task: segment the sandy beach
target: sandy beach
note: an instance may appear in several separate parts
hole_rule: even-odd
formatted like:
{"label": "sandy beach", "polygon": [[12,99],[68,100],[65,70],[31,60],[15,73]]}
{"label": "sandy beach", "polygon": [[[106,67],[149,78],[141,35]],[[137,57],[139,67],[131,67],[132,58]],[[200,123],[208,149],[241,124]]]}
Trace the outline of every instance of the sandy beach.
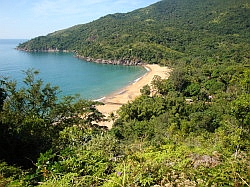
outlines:
{"label": "sandy beach", "polygon": [[[155,75],[157,75],[164,79],[168,78],[170,74],[171,70],[167,67],[162,67],[156,64],[151,65],[149,64],[144,66],[147,70],[148,72],[143,76],[137,80],[132,84],[131,84],[124,88],[110,95],[109,95],[99,101],[104,103],[104,105],[98,106],[97,105],[97,109],[101,112],[107,117],[113,112],[115,114],[118,109],[124,104],[128,103],[128,102],[133,100],[137,97],[141,95],[140,90],[141,89],[142,89],[144,85],[150,85]],[[102,122],[98,125],[106,126],[110,129],[112,126],[112,122]]]}

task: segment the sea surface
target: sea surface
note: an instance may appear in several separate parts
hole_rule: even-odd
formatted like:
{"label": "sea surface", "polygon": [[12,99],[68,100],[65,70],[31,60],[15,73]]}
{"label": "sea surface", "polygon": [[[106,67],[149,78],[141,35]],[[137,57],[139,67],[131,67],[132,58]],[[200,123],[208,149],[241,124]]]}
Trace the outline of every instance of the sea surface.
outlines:
{"label": "sea surface", "polygon": [[105,96],[121,89],[127,85],[132,83],[141,76],[146,73],[146,69],[142,67],[98,64],[84,61],[74,57],[75,54],[58,52],[54,53],[38,52],[29,52],[19,51],[14,48],[19,44],[27,40],[19,39],[0,39],[0,79],[3,77],[9,77],[10,80],[16,80],[19,87],[23,87],[23,79],[25,76],[24,72],[32,68],[40,72],[37,78],[41,78],[45,83],[49,83],[53,86],[59,86],[61,91],[60,96],[80,94],[81,97],[85,99],[99,99]]}

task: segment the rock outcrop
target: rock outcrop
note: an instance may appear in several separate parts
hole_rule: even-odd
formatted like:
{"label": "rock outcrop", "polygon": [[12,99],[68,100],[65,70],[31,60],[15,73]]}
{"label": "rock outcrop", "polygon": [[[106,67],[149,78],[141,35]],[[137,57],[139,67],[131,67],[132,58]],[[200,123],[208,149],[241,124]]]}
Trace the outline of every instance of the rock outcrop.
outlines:
{"label": "rock outcrop", "polygon": [[146,64],[140,60],[133,60],[125,59],[115,60],[111,60],[97,59],[89,57],[85,57],[78,55],[76,55],[77,58],[82,59],[88,62],[93,62],[101,64],[106,64],[121,65],[132,66],[141,65]]}

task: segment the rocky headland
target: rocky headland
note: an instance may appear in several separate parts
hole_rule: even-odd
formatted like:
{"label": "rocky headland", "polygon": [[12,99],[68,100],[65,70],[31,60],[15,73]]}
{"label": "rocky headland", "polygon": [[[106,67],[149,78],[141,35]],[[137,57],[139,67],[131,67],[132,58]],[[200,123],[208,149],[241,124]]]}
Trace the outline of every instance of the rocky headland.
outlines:
{"label": "rocky headland", "polygon": [[79,56],[81,55],[76,55],[74,56],[80,59],[84,60],[88,62],[93,62],[101,64],[105,64],[120,65],[133,66],[142,65],[146,64],[146,63],[140,60],[131,60],[127,59],[113,60],[97,59],[89,57]]}

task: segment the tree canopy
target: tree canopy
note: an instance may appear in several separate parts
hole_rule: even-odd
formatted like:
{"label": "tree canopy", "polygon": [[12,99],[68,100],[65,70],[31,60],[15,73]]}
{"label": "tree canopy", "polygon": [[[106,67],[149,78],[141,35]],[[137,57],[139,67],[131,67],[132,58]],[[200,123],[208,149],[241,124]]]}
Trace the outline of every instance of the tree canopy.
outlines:
{"label": "tree canopy", "polygon": [[0,79],[0,186],[41,186],[45,187],[92,186],[114,187],[188,186],[250,186],[250,103],[249,22],[250,6],[248,0],[163,0],[148,7],[124,14],[108,15],[88,24],[80,25],[33,39],[19,46],[20,49],[35,51],[52,49],[69,50],[83,56],[88,56],[93,58],[142,60],[151,63],[171,64],[173,70],[168,80],[155,76],[150,86],[146,84],[141,90],[142,95],[133,101],[122,106],[118,112],[119,116],[109,115],[114,122],[112,130],[96,127],[95,122],[102,119],[102,115],[94,106],[101,103],[79,99],[75,97],[66,97],[62,100],[57,99],[58,88],[50,85],[37,78],[37,72],[29,69],[24,80],[25,87],[18,89],[14,81]]}
{"label": "tree canopy", "polygon": [[228,60],[236,62],[244,62],[248,57],[250,25],[249,19],[250,15],[249,4],[248,0],[241,0],[237,1],[233,0],[205,0],[201,1],[195,0],[163,0],[150,6],[127,13],[119,13],[105,16],[95,21],[85,24],[76,25],[70,28],[51,33],[46,36],[40,36],[29,41],[19,45],[18,49],[31,51],[62,50],[74,51],[78,56],[89,57],[96,59],[114,60],[121,60],[140,61],[150,63],[173,64],[182,61],[201,60],[205,63],[218,60],[224,62]]}

